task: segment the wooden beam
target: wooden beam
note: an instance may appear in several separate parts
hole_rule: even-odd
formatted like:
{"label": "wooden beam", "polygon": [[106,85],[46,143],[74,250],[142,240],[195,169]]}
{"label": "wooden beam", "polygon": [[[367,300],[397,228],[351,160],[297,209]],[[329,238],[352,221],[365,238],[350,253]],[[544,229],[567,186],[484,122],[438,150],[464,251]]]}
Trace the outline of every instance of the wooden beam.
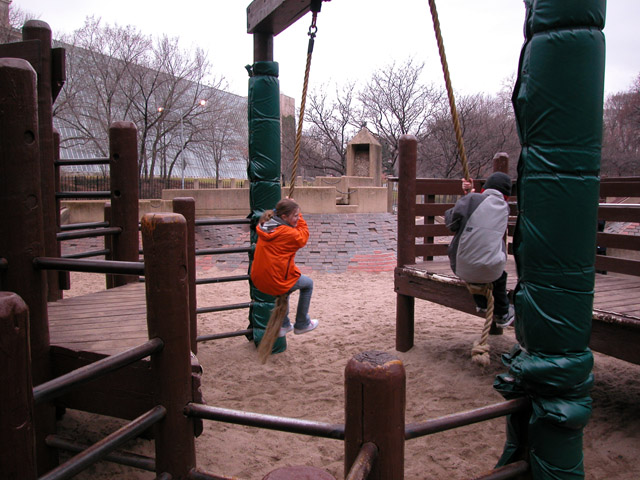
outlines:
{"label": "wooden beam", "polygon": [[254,0],[247,8],[247,33],[267,33],[275,36],[283,31],[307,13],[310,9],[311,0]]}

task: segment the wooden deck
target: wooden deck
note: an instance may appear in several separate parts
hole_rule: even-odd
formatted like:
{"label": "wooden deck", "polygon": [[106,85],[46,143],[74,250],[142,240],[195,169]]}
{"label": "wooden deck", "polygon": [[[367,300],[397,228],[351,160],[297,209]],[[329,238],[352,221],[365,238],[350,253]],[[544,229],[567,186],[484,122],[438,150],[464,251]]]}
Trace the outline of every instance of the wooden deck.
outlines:
{"label": "wooden deck", "polygon": [[148,340],[144,283],[136,283],[85,295],[60,300],[48,304],[50,340],[52,346],[83,352],[90,352],[106,356],[111,355],[141,344]]}
{"label": "wooden deck", "polygon": [[[640,343],[640,277],[611,272],[606,274],[596,274],[594,303],[592,321],[592,333],[590,345],[592,349],[640,365],[640,351],[637,347]],[[399,293],[430,301],[463,311],[473,315],[483,316],[475,311],[475,305],[463,282],[454,275],[451,271],[448,259],[429,261],[397,268],[395,275],[395,289]],[[517,278],[513,257],[509,257],[507,266],[508,278],[507,287],[511,295],[516,284]]]}
{"label": "wooden deck", "polygon": [[[48,303],[48,307],[52,368],[55,376],[60,376],[103,358],[142,344],[148,340],[145,286],[142,282]],[[144,359],[99,379],[90,382],[58,398],[55,403],[60,407],[72,408],[120,418],[132,419],[147,411],[155,405],[153,396],[155,390],[150,373],[150,361]]]}

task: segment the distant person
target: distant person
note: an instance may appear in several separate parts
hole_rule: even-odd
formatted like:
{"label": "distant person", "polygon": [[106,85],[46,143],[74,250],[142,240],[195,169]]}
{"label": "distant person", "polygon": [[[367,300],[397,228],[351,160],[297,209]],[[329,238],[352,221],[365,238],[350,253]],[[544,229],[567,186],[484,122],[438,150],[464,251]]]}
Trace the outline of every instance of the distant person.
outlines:
{"label": "distant person", "polygon": [[313,281],[310,277],[303,275],[295,264],[295,256],[297,251],[305,246],[309,237],[308,225],[302,216],[299,205],[293,199],[285,198],[279,201],[274,210],[265,211],[261,217],[256,230],[258,237],[251,269],[251,279],[256,288],[269,295],[278,296],[285,294],[289,295],[296,290],[300,290],[295,321],[295,325],[291,324],[288,314],[288,308],[280,330],[280,336],[284,336],[292,330],[297,334],[307,333],[315,329],[320,322],[315,319],[311,319],[308,313],[313,289]]}
{"label": "distant person", "polygon": [[[496,172],[488,177],[481,192],[476,194],[471,181],[462,179],[462,189],[465,195],[456,202],[455,206],[445,212],[445,220],[447,228],[456,234],[448,248],[448,254],[453,272],[464,281],[470,284],[482,284],[493,283],[494,319],[497,326],[506,327],[512,324],[515,316],[513,306],[510,305],[506,290],[507,276],[505,269],[507,254],[505,239],[509,214],[507,199],[511,193],[512,181],[506,173]],[[482,295],[473,295],[477,310],[487,312],[487,299]]]}

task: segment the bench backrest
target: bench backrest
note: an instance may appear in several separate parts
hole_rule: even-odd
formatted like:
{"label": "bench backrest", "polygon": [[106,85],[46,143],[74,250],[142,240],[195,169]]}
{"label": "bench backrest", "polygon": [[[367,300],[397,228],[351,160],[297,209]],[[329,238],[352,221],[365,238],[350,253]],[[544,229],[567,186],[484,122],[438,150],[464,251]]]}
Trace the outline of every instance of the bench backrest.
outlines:
{"label": "bench backrest", "polygon": [[[624,228],[622,232],[610,233],[603,231],[597,233],[598,254],[596,258],[596,270],[601,271],[608,271],[640,276],[640,205],[636,203],[607,203],[619,198],[640,199],[640,177],[602,178],[600,188],[602,201],[598,211],[598,219],[607,222],[620,222]],[[447,254],[447,247],[453,235],[444,224],[444,212],[453,206],[461,193],[460,179],[435,179],[417,178],[415,182],[415,195],[414,214],[417,220],[413,222],[398,222],[410,226],[398,231],[398,242],[399,258],[404,258],[399,249],[412,245],[417,261],[429,261]],[[514,233],[517,216],[516,187],[514,182],[513,195],[509,200],[511,215],[508,228],[509,238]],[[476,189],[480,189],[483,181],[479,180],[475,185]],[[509,253],[513,252],[509,240]],[[399,217],[404,212],[398,211]]]}

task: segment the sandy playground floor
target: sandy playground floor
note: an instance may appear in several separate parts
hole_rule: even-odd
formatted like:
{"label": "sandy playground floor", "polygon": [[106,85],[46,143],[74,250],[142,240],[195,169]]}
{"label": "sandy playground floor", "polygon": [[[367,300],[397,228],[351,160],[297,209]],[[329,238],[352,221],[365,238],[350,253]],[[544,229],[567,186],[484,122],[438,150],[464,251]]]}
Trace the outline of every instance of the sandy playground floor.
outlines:
{"label": "sandy playground floor", "polygon": [[[470,347],[480,334],[483,320],[421,300],[416,301],[415,347],[406,353],[395,352],[395,297],[392,272],[375,273],[348,272],[343,274],[311,273],[315,286],[310,313],[321,322],[317,330],[304,335],[289,334],[287,350],[270,358],[266,365],[259,364],[253,343],[239,337],[199,344],[198,358],[203,366],[203,393],[207,404],[234,409],[333,423],[344,423],[344,370],[348,360],[362,351],[379,350],[396,354],[405,365],[407,380],[406,423],[416,422],[501,401],[502,397],[491,388],[495,375],[504,372],[499,356],[516,342],[511,328],[503,336],[491,337],[491,365],[484,370],[470,362]],[[640,462],[636,459],[640,448],[640,367],[596,353],[595,358],[592,419],[584,431],[585,470],[587,480],[637,480],[640,476]],[[247,480],[259,480],[276,468],[289,465],[311,465],[325,469],[339,480],[343,478],[343,442],[206,421],[204,432],[196,441],[198,468],[209,473]],[[407,441],[405,448],[405,476],[407,480],[469,478],[492,468],[503,450],[505,419],[496,420]],[[85,443],[95,442],[122,425],[124,421],[69,410],[59,424],[59,435]],[[209,306],[248,301],[248,286],[244,281],[225,284],[198,286],[198,306]],[[223,332],[247,328],[247,310],[200,315],[199,334]],[[152,473],[103,462],[80,474],[77,479],[154,479]],[[65,297],[102,289],[103,279],[97,275],[73,273],[71,290]],[[126,446],[126,450],[153,456],[153,443],[147,440],[135,440]],[[241,274],[246,272],[217,272],[209,270],[205,276]],[[298,297],[294,295],[291,302],[294,309]]]}

